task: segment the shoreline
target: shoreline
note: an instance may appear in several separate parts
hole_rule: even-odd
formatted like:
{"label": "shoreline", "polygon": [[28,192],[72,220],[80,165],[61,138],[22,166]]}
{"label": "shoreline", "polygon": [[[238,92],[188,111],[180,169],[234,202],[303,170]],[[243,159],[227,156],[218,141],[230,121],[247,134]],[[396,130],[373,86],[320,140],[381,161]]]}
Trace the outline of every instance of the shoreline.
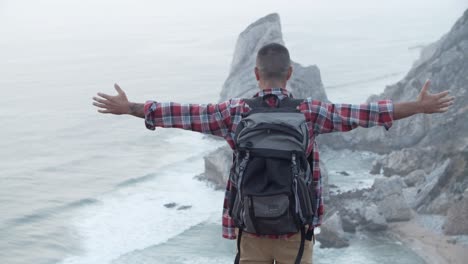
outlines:
{"label": "shoreline", "polygon": [[457,264],[466,263],[468,256],[468,245],[459,243],[453,244],[447,241],[454,237],[437,233],[423,226],[413,217],[410,221],[389,223],[389,229],[388,229],[390,236],[401,242],[418,255],[428,264]]}

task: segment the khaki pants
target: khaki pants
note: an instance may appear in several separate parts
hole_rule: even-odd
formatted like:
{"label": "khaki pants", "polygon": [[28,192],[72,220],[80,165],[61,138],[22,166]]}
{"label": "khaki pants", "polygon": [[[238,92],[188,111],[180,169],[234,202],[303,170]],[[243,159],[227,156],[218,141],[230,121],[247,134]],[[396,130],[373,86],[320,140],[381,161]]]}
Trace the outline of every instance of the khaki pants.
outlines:
{"label": "khaki pants", "polygon": [[[270,264],[274,263],[279,264],[294,264],[300,246],[301,236],[299,233],[287,239],[278,239],[260,238],[244,233],[241,238],[240,252],[241,250],[240,259],[240,264]],[[314,239],[311,241],[305,240],[304,251],[301,263],[304,264],[312,264],[312,258]]]}

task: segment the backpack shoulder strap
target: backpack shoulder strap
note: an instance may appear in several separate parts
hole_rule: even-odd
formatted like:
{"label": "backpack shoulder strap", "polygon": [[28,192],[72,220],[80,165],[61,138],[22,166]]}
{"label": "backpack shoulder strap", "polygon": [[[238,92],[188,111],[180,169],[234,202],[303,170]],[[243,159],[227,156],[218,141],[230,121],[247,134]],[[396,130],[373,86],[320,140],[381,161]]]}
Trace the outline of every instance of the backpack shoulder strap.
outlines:
{"label": "backpack shoulder strap", "polygon": [[288,97],[287,97],[280,101],[280,103],[279,107],[282,108],[295,108],[299,106],[303,101],[304,103],[304,99],[295,99]]}
{"label": "backpack shoulder strap", "polygon": [[[288,97],[285,98],[279,101],[278,109],[279,108],[295,108],[301,104],[305,100],[303,99],[295,99]],[[270,108],[270,106],[264,101],[265,97],[256,97],[254,98],[244,99],[244,102],[248,104],[251,109],[256,108],[266,107]]]}
{"label": "backpack shoulder strap", "polygon": [[302,230],[300,232],[301,236],[301,240],[299,249],[295,262],[295,264],[300,264],[301,262],[302,257],[304,252],[305,238],[305,232],[304,227],[299,228]]}
{"label": "backpack shoulder strap", "polygon": [[254,98],[244,99],[244,102],[249,105],[249,106],[251,109],[255,108],[264,107],[263,102],[263,97],[256,97]]}

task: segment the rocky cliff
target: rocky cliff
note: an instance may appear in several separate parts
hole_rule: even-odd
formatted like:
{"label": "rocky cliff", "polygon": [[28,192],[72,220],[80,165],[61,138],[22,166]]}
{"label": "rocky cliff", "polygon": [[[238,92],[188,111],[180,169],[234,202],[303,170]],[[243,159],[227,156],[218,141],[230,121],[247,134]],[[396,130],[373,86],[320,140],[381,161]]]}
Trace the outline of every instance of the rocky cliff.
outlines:
{"label": "rocky cliff", "polygon": [[431,82],[430,92],[435,93],[447,90],[456,98],[455,105],[446,113],[442,114],[424,115],[420,114],[403,120],[396,121],[387,133],[378,128],[366,129],[360,129],[347,133],[338,134],[322,137],[320,142],[339,150],[344,148],[368,150],[385,154],[382,158],[374,162],[372,172],[394,178],[399,176],[403,181],[401,186],[405,199],[401,201],[418,213],[447,215],[444,231],[447,234],[468,234],[467,228],[462,228],[468,221],[468,214],[465,207],[466,193],[468,186],[468,103],[468,9],[445,36],[436,42],[428,46],[422,51],[421,56],[415,63],[404,79],[393,85],[388,86],[382,94],[371,96],[367,101],[374,101],[380,99],[391,99],[395,102],[415,100],[425,80],[430,78]]}
{"label": "rocky cliff", "polygon": [[[281,27],[280,18],[278,14],[270,14],[258,20],[247,27],[239,36],[237,41],[229,75],[224,84],[220,96],[220,101],[226,100],[232,98],[249,98],[259,91],[255,77],[254,70],[257,52],[264,45],[275,42],[276,43],[284,44]],[[287,89],[297,98],[313,97],[321,100],[328,101],[321,79],[319,70],[317,66],[313,65],[305,67],[295,62],[292,62],[293,72],[291,79],[288,83]]]}

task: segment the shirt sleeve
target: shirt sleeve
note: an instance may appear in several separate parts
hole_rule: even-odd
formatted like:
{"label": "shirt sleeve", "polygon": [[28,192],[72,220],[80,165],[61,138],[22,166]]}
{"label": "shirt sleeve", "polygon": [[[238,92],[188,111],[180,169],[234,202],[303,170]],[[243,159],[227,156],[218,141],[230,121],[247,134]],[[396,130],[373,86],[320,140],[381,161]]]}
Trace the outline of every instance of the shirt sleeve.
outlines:
{"label": "shirt sleeve", "polygon": [[327,103],[308,98],[301,106],[301,110],[305,115],[307,120],[312,122],[314,131],[317,134],[340,131],[342,132],[349,131],[357,127],[363,127],[384,126],[387,130],[392,126],[393,118],[393,104],[391,100],[382,100],[375,102],[363,104],[339,104]]}
{"label": "shirt sleeve", "polygon": [[227,239],[231,239],[232,240],[237,238],[236,227],[234,221],[230,216],[229,214],[230,206],[231,206],[229,201],[231,193],[235,187],[234,188],[234,184],[230,181],[232,180],[230,178],[227,182],[224,201],[223,205],[222,224],[222,236]]}
{"label": "shirt sleeve", "polygon": [[224,137],[228,134],[231,123],[230,104],[230,100],[217,104],[184,104],[172,102],[165,102],[147,101],[144,106],[145,122],[146,128],[154,131],[156,127],[171,128],[178,128]]}

